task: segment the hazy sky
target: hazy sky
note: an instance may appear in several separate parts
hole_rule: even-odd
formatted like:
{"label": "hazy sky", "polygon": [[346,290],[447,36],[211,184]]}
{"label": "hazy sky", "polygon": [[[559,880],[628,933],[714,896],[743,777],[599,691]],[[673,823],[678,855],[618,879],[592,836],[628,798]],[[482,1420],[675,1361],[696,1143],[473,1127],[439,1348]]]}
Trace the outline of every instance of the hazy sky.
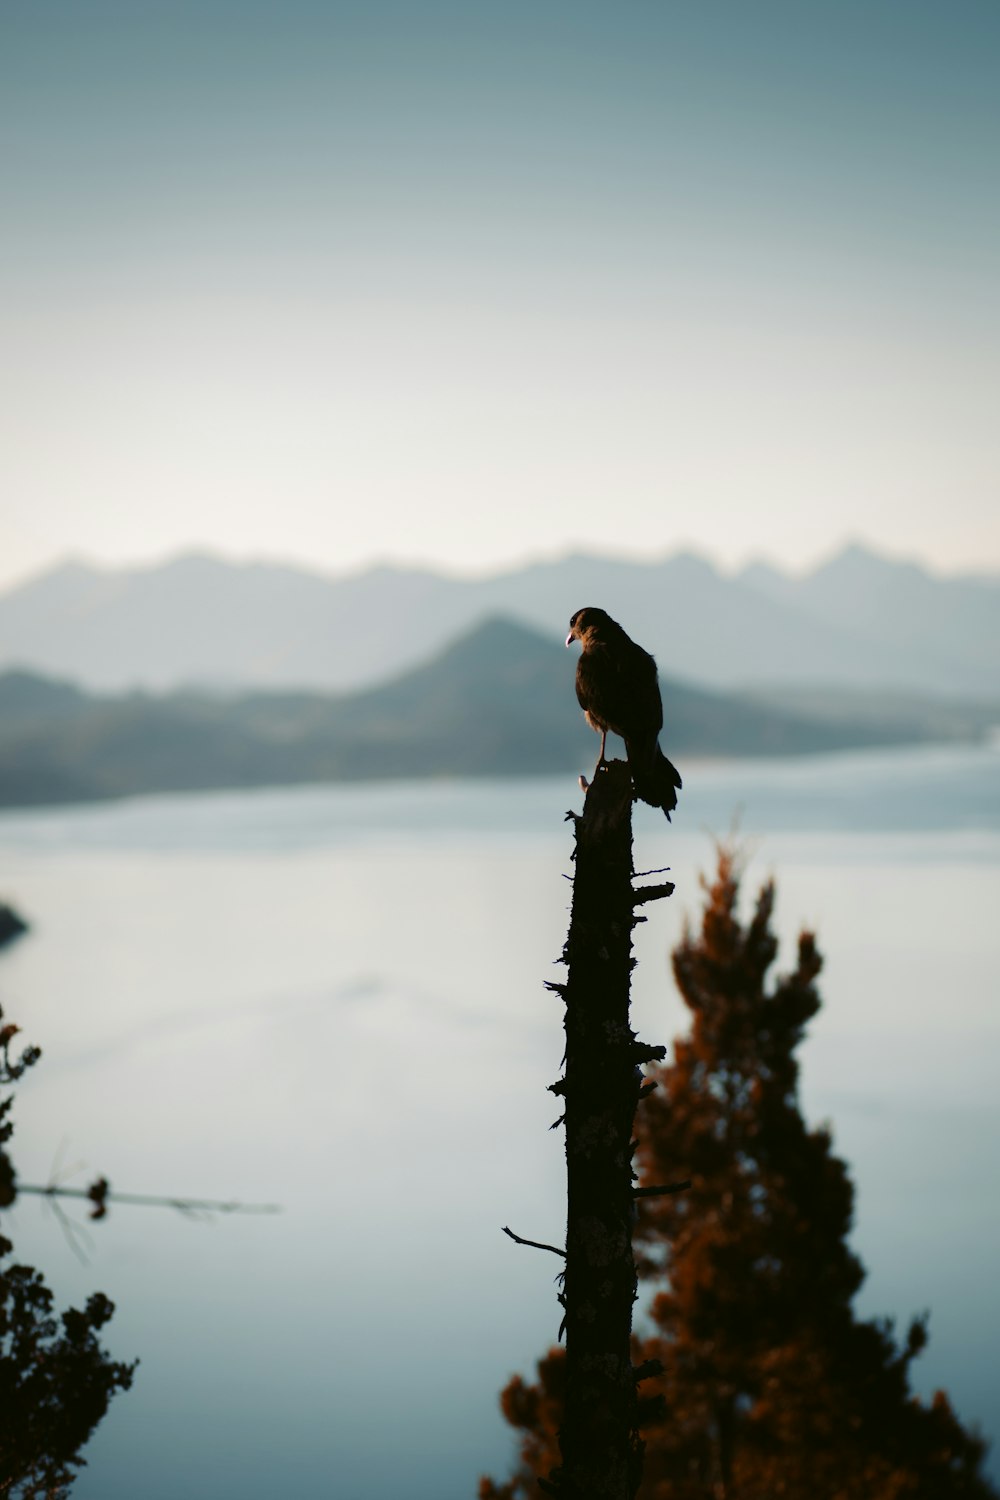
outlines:
{"label": "hazy sky", "polygon": [[942,566],[1000,569],[997,439],[1000,380],[1000,7],[995,0],[524,0],[362,0],[158,0],[0,0],[0,131],[3,165],[0,583],[74,550],[113,563],[191,547],[301,559],[338,572],[377,557],[477,568],[577,545],[641,554],[692,542],[730,563],[758,553],[801,565],[853,535]]}

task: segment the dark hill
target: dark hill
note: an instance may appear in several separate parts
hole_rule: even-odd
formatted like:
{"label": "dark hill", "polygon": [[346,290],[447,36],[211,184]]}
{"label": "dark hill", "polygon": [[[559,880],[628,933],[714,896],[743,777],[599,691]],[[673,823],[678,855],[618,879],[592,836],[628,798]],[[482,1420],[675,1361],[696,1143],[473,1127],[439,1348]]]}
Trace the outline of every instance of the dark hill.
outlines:
{"label": "dark hill", "polygon": [[47,723],[54,724],[78,714],[87,701],[87,695],[74,685],[38,675],[26,670],[14,669],[0,675],[0,733],[7,733],[15,726]]}
{"label": "dark hill", "polygon": [[[98,697],[21,672],[0,675],[0,806],[72,801],[146,792],[443,775],[512,775],[591,771],[598,741],[582,720],[573,691],[574,654],[509,618],[493,617],[481,623],[430,660],[376,688],[339,697],[309,692],[254,692],[231,698],[200,693]],[[667,680],[663,684],[666,719],[664,746],[682,765],[685,756],[791,754],[922,737],[918,727],[895,724],[890,731],[861,722],[822,722],[780,708]]]}

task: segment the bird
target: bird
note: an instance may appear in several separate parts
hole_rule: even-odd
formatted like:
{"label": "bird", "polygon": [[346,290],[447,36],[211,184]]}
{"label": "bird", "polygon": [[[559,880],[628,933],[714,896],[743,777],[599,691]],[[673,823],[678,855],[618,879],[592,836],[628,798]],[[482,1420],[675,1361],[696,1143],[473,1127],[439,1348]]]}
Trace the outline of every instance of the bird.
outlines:
{"label": "bird", "polygon": [[582,649],[576,668],[576,695],[590,726],[601,735],[601,748],[595,772],[606,762],[606,738],[610,731],[620,736],[624,741],[636,796],[650,805],[661,808],[669,820],[682,784],[680,774],[658,746],[663,717],[655,659],[628,636],[624,629],[601,608],[585,607],[572,614],[566,646],[579,639]]}

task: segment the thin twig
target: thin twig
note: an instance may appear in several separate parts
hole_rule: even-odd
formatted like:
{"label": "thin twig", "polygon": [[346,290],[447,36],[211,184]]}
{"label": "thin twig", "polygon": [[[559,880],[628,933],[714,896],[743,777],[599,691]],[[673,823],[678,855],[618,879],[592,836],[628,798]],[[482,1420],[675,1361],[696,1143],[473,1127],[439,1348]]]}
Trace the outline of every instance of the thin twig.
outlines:
{"label": "thin twig", "polygon": [[670,1185],[664,1185],[633,1188],[632,1193],[633,1197],[648,1197],[674,1194],[685,1190],[691,1187],[692,1179],[687,1179]]}
{"label": "thin twig", "polygon": [[[107,1201],[145,1206],[171,1207],[185,1213],[201,1212],[232,1213],[276,1213],[281,1211],[281,1206],[274,1204],[246,1204],[236,1201],[206,1200],[128,1193],[108,1190]],[[93,1194],[88,1190],[55,1185],[43,1186],[18,1182],[17,1189],[18,1194],[30,1194],[42,1196],[52,1199],[62,1197],[93,1201]]]}
{"label": "thin twig", "polygon": [[507,1226],[503,1226],[501,1230],[517,1244],[550,1251],[565,1259],[566,1252],[563,1249],[544,1243],[522,1238],[516,1234]]}
{"label": "thin twig", "polygon": [[662,884],[640,887],[633,893],[632,902],[633,908],[647,902],[667,897],[673,893],[675,886],[671,881]]}
{"label": "thin twig", "polygon": [[69,1248],[82,1266],[89,1266],[89,1252],[92,1252],[94,1243],[88,1231],[69,1217],[57,1202],[51,1201],[49,1205],[62,1231]]}

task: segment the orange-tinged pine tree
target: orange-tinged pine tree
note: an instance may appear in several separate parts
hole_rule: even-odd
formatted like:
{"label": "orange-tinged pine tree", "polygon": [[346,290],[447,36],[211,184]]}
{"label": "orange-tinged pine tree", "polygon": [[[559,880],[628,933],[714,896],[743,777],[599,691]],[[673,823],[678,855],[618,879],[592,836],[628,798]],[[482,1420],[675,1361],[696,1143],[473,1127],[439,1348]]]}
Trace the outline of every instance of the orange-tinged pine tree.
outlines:
{"label": "orange-tinged pine tree", "polygon": [[[663,1374],[641,1385],[646,1453],[640,1500],[985,1500],[996,1493],[981,1472],[985,1444],[961,1425],[941,1391],[926,1405],[909,1390],[909,1365],[927,1341],[923,1321],[914,1321],[901,1344],[887,1322],[858,1320],[851,1305],[865,1273],[847,1243],[853,1212],[853,1185],[824,1128],[809,1130],[799,1109],[796,1050],[821,1003],[816,984],[822,963],[812,933],[800,935],[796,965],[787,975],[771,977],[778,949],[772,926],[774,887],[764,884],[748,922],[738,917],[739,865],[733,850],[723,846],[706,897],[700,931],[687,930],[672,958],[678,988],[691,1013],[691,1031],[675,1043],[673,1060],[648,1072],[660,1084],[638,1113],[638,1171],[643,1182],[693,1181],[684,1194],[638,1200],[637,1255],[641,1275],[658,1288],[649,1309],[655,1332],[636,1346],[635,1361],[660,1360]],[[483,1500],[538,1495],[535,1479],[553,1466],[560,1413],[561,1355],[554,1349],[540,1364],[537,1385],[514,1377],[501,1396],[504,1414],[521,1435],[521,1466],[508,1483],[481,1482]]]}

